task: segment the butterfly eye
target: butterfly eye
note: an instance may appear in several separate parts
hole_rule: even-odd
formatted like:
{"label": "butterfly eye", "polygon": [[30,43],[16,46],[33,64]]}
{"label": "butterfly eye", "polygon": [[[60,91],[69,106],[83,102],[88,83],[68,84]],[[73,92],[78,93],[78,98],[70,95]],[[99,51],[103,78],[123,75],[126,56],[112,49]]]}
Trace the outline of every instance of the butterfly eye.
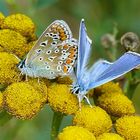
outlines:
{"label": "butterfly eye", "polygon": [[43,50],[40,49],[37,49],[36,52],[39,53]]}
{"label": "butterfly eye", "polygon": [[47,67],[46,65],[46,70],[49,70],[50,68],[49,64]]}
{"label": "butterfly eye", "polygon": [[51,50],[49,50],[45,53],[48,54],[52,53],[51,52]]}
{"label": "butterfly eye", "polygon": [[50,33],[50,36],[53,36],[53,33]]}
{"label": "butterfly eye", "polygon": [[50,44],[55,45],[57,44],[57,42],[53,42]]}
{"label": "butterfly eye", "polygon": [[53,72],[52,70],[50,73],[51,75],[55,73]]}
{"label": "butterfly eye", "polygon": [[78,47],[74,46],[72,47],[75,49]]}
{"label": "butterfly eye", "polygon": [[47,45],[45,44],[47,43],[43,42],[39,45],[45,47]]}
{"label": "butterfly eye", "polygon": [[64,56],[63,58],[62,56],[61,60],[65,60]]}
{"label": "butterfly eye", "polygon": [[46,36],[49,36],[49,33],[46,33]]}
{"label": "butterfly eye", "polygon": [[43,57],[39,57],[39,60],[42,61],[43,59]]}
{"label": "butterfly eye", "polygon": [[57,67],[57,71],[61,71],[61,66],[59,64]]}
{"label": "butterfly eye", "polygon": [[64,53],[67,51],[65,50],[63,50],[60,52]]}
{"label": "butterfly eye", "polygon": [[60,66],[63,62],[64,61],[59,61],[58,63]]}
{"label": "butterfly eye", "polygon": [[58,48],[56,51],[55,49],[55,53],[58,53],[59,52]]}

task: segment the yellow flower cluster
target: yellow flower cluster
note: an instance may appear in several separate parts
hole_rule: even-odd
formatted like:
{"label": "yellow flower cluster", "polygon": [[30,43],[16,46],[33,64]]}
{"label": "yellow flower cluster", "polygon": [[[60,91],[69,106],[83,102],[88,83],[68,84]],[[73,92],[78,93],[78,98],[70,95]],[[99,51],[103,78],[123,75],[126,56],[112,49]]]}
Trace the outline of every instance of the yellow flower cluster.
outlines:
{"label": "yellow flower cluster", "polygon": [[124,138],[117,134],[113,133],[104,133],[98,137],[97,136],[97,140],[124,140]]}
{"label": "yellow flower cluster", "polygon": [[28,17],[22,14],[15,14],[5,17],[1,14],[0,15],[0,48],[0,52],[6,51],[14,54],[21,58],[26,55],[31,48],[32,44],[31,46],[30,41],[33,41],[37,39],[35,33],[35,26],[31,19]]}
{"label": "yellow flower cluster", "polygon": [[3,94],[4,93],[0,92],[0,112],[3,108],[4,103],[3,100]]}
{"label": "yellow flower cluster", "polygon": [[58,136],[58,140],[96,140],[95,136],[90,132],[86,129],[81,127],[75,126],[69,126],[65,128],[64,127],[63,132],[61,132]]}
{"label": "yellow flower cluster", "polygon": [[5,17],[0,11],[0,29],[1,27],[1,26],[5,18]]}
{"label": "yellow flower cluster", "polygon": [[72,79],[70,77],[66,76],[64,77],[58,77],[56,80],[57,83],[62,84],[66,84],[71,85],[72,83]]}
{"label": "yellow flower cluster", "polygon": [[32,33],[33,35],[35,30],[35,26],[34,24],[30,18],[22,14],[12,14],[14,15],[7,16],[3,22],[3,23],[1,27],[3,29],[8,29],[13,30],[20,33],[21,35],[26,36],[27,36],[27,37],[32,35]]}
{"label": "yellow flower cluster", "polygon": [[[25,82],[20,82],[11,84],[4,92],[4,97],[5,109],[12,115],[18,118],[23,119],[30,119],[34,117],[40,110],[44,104],[47,100],[46,92],[45,91],[41,92],[41,89],[39,89],[39,86],[34,88],[34,85],[38,85],[34,83],[36,82],[34,81],[30,81],[29,83]],[[42,86],[41,82],[40,84],[40,88]],[[44,90],[43,88],[42,90]]]}
{"label": "yellow flower cluster", "polygon": [[140,140],[140,116],[125,116],[121,118],[120,118],[117,120],[115,125],[117,133],[124,137],[126,140]]}
{"label": "yellow flower cluster", "polygon": [[122,90],[119,86],[118,83],[109,82],[109,83],[103,85],[95,89],[95,94],[98,95],[97,104],[102,108],[108,112],[109,114],[114,116],[119,117],[126,115],[131,115],[135,113],[135,109],[133,104],[131,100],[129,100],[127,96],[124,95]]}
{"label": "yellow flower cluster", "polygon": [[86,128],[90,131],[96,136],[97,136],[105,132],[109,132],[111,130],[112,126],[112,122],[110,117],[104,110],[99,107],[95,107],[91,108],[90,106],[83,106],[81,110],[77,111],[73,119],[73,124],[79,126]]}
{"label": "yellow flower cluster", "polygon": [[113,93],[105,93],[101,95],[98,99],[98,102],[99,106],[106,110],[108,113],[114,116],[120,117],[126,115],[131,115],[135,113],[135,109],[133,104],[131,100],[127,99],[129,98],[123,94],[119,94],[115,92],[111,92]]}
{"label": "yellow flower cluster", "polygon": [[123,92],[119,85],[119,83],[109,82],[107,83],[102,85],[96,88],[95,89],[95,93],[96,95],[100,95],[104,93],[109,93],[107,94],[114,92],[119,94],[120,92],[122,95]]}
{"label": "yellow flower cluster", "polygon": [[61,112],[65,114],[75,114],[75,113],[78,109],[79,108],[78,103],[77,97],[74,95],[70,93],[70,89],[69,85],[63,84],[59,84],[55,83],[48,87],[48,101],[49,105],[53,108],[52,109],[58,112]]}
{"label": "yellow flower cluster", "polygon": [[0,52],[0,84],[5,85],[7,85],[11,83],[16,82],[20,80],[19,77],[19,72],[16,65],[19,63],[19,59],[13,55],[11,54],[9,54],[5,52]]}

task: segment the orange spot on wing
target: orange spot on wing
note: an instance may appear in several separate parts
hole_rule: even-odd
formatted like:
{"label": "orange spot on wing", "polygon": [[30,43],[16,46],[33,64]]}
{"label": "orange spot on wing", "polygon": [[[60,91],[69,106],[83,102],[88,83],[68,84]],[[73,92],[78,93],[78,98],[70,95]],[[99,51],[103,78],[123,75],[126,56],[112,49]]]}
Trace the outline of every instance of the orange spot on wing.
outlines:
{"label": "orange spot on wing", "polygon": [[65,36],[60,38],[62,39],[61,40],[63,41],[67,38]]}
{"label": "orange spot on wing", "polygon": [[68,64],[69,64],[73,61],[71,59],[67,59],[66,62]]}
{"label": "orange spot on wing", "polygon": [[64,44],[63,49],[68,49],[69,48],[66,44],[65,46]]}
{"label": "orange spot on wing", "polygon": [[63,73],[67,73],[67,66],[64,65],[63,71],[65,72]]}

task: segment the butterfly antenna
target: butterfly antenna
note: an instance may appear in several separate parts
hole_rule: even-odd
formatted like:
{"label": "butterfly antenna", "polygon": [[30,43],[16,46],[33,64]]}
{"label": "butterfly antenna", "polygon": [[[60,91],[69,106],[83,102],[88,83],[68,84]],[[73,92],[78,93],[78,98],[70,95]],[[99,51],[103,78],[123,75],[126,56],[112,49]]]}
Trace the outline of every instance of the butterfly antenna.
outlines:
{"label": "butterfly antenna", "polygon": [[90,102],[88,98],[85,96],[83,97],[85,98],[87,103],[89,104],[91,108],[93,107]]}

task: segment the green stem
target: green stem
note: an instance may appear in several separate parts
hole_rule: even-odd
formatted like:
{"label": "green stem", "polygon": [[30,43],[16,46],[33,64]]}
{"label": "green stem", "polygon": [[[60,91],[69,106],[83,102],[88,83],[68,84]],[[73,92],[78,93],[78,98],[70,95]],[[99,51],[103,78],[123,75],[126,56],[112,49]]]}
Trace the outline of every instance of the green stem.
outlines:
{"label": "green stem", "polygon": [[11,120],[12,116],[7,113],[6,111],[2,111],[0,114],[0,126],[2,126],[10,120]]}
{"label": "green stem", "polygon": [[131,99],[133,98],[133,93],[134,95],[135,90],[137,87],[139,83],[139,82],[136,81],[135,76],[135,72],[133,71],[129,73],[126,75],[127,80],[124,87],[124,91],[128,98]]}
{"label": "green stem", "polygon": [[133,95],[138,84],[134,84],[130,83],[126,94],[129,99],[132,99],[133,97]]}
{"label": "green stem", "polygon": [[57,136],[58,135],[60,126],[64,115],[63,114],[58,112],[54,112],[52,124],[51,135],[51,140],[56,140]]}

